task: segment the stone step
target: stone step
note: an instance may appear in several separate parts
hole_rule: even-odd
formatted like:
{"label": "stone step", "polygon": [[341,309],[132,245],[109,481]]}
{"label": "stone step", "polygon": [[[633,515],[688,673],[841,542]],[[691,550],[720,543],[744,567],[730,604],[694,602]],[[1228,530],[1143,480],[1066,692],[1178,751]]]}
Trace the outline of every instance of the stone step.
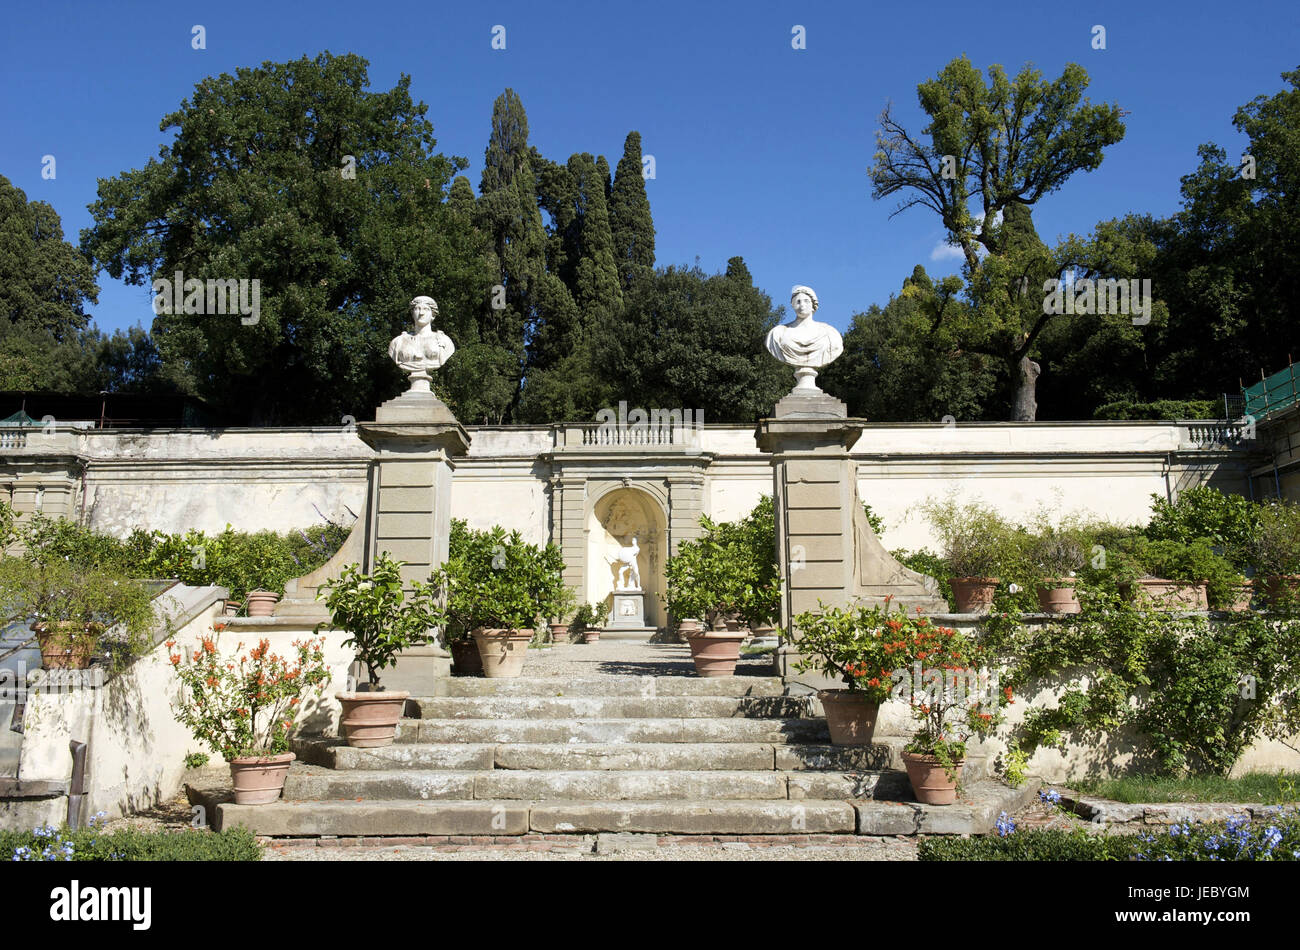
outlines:
{"label": "stone step", "polygon": [[677,718],[549,719],[524,719],[464,719],[404,720],[398,723],[397,741],[431,743],[724,743],[827,743],[829,736],[824,719]]}
{"label": "stone step", "polygon": [[288,800],[525,800],[687,800],[711,803],[724,800],[845,799],[880,797],[910,797],[906,774],[898,772],[863,772],[689,771],[590,770],[586,771],[489,770],[471,771],[429,770],[362,770],[343,772],[306,766],[294,768],[285,783],[284,798]]}
{"label": "stone step", "polygon": [[[649,770],[862,771],[903,770],[902,750],[907,740],[901,737],[879,737],[871,747],[842,747],[823,744],[783,744],[743,742],[579,742],[517,743],[401,742],[375,749],[351,748],[337,739],[308,739],[295,742],[294,749],[303,764],[347,771],[411,769],[424,770],[468,770],[491,769],[581,771],[588,770]],[[988,776],[988,759],[983,755],[970,755],[963,773],[972,782]]]}
{"label": "stone step", "polygon": [[597,833],[614,832],[672,834],[793,834],[850,833],[877,836],[927,834],[988,834],[1002,811],[1013,813],[1027,803],[1037,791],[1037,782],[1016,790],[992,781],[968,784],[955,805],[930,806],[908,801],[757,800],[705,802],[679,801],[557,801],[481,800],[282,801],[250,807],[214,800],[210,810],[216,830],[243,824],[256,834],[277,837],[314,836],[375,837],[446,835],[520,835],[528,833]]}
{"label": "stone step", "polygon": [[610,674],[603,676],[572,679],[562,678],[523,677],[510,679],[492,679],[472,677],[451,677],[437,682],[434,695],[438,697],[546,697],[555,696],[578,697],[607,697],[622,696],[648,698],[659,696],[746,696],[763,697],[784,695],[784,688],[780,677],[738,676],[710,678],[682,676],[642,676]]}
{"label": "stone step", "polygon": [[533,696],[412,697],[406,703],[406,717],[423,719],[580,719],[685,718],[796,718],[809,714],[809,704],[806,698],[782,696],[634,696],[584,696],[553,695]]}

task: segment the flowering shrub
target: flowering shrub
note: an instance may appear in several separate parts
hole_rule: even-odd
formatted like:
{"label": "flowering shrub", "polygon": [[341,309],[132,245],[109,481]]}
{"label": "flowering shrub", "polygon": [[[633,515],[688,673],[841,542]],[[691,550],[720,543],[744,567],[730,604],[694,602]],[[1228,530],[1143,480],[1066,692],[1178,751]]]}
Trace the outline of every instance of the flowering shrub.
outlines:
{"label": "flowering shrub", "polygon": [[180,831],[144,831],[128,827],[108,833],[95,825],[105,817],[102,812],[87,821],[88,828],[74,830],[43,827],[28,831],[0,831],[0,861],[12,862],[47,861],[235,861],[259,860],[262,848],[252,833],[243,827],[216,832],[192,829]]}
{"label": "flowering shrub", "polygon": [[[172,652],[169,657],[184,687],[176,717],[190,728],[196,739],[208,745],[228,762],[236,758],[276,755],[288,751],[295,710],[302,700],[330,679],[323,656],[324,638],[294,642],[295,656],[286,659],[270,652],[268,639],[246,653],[230,659],[219,653],[215,637],[204,637],[185,663],[181,652]],[[166,642],[169,652],[177,646],[173,639]]]}
{"label": "flowering shrub", "polygon": [[885,650],[900,660],[899,666],[911,668],[911,680],[897,675],[896,695],[907,691],[912,714],[921,724],[906,748],[910,753],[932,756],[942,765],[950,779],[956,780],[958,763],[965,759],[967,741],[974,735],[984,736],[994,730],[1001,720],[1001,707],[1014,701],[1011,688],[998,689],[996,680],[988,677],[982,651],[974,639],[955,629],[932,625],[919,609],[908,624],[890,628],[896,638],[884,644]]}
{"label": "flowering shrub", "polygon": [[1300,808],[1279,806],[1260,819],[1237,815],[1224,822],[1175,824],[1163,832],[1139,834],[1092,834],[1080,826],[1068,831],[1044,828],[1016,832],[1013,821],[998,819],[997,834],[966,839],[945,836],[925,838],[918,849],[918,860],[941,861],[967,860],[1058,861],[1285,861],[1300,860]]}
{"label": "flowering shrub", "polygon": [[1164,834],[1146,834],[1138,836],[1140,844],[1134,855],[1137,860],[1182,861],[1300,860],[1300,806],[1268,808],[1266,817],[1253,820],[1247,815],[1232,816],[1223,822],[1189,824],[1185,822],[1171,826]]}
{"label": "flowering shrub", "polygon": [[814,670],[843,680],[851,691],[863,694],[869,702],[882,703],[889,697],[896,670],[906,666],[903,655],[896,648],[897,641],[910,636],[918,619],[901,610],[889,613],[887,600],[885,605],[863,606],[847,609],[822,607],[819,613],[803,613],[794,618],[795,627],[800,631],[799,648],[804,658],[795,667],[801,672]]}

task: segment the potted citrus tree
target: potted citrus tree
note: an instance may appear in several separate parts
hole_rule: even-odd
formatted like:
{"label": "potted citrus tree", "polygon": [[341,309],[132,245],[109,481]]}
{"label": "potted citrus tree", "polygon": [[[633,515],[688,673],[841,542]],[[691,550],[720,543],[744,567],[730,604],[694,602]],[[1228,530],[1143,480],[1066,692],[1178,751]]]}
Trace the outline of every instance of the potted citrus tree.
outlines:
{"label": "potted citrus tree", "polygon": [[444,619],[427,584],[411,580],[409,593],[405,590],[401,569],[405,564],[382,552],[369,575],[361,572],[356,564],[344,566],[338,578],[325,581],[318,590],[317,599],[325,599],[333,627],[350,634],[342,645],[355,651],[356,659],[366,667],[367,681],[336,696],[342,706],[341,727],[349,746],[364,748],[387,746],[393,741],[409,692],[385,690],[378,672],[396,663],[396,655],[407,648],[429,642],[432,629],[442,624]]}
{"label": "potted citrus tree", "polygon": [[573,616],[572,630],[581,637],[583,642],[589,644],[598,642],[609,611],[609,604],[603,601],[595,604],[585,604],[579,607]]}
{"label": "potted citrus tree", "polygon": [[729,676],[734,674],[746,631],[726,629],[726,619],[729,614],[738,614],[744,603],[747,579],[751,576],[743,552],[733,543],[722,537],[714,524],[707,517],[700,519],[706,533],[701,538],[681,543],[677,554],[670,558],[665,566],[668,605],[674,616],[694,620],[698,616],[706,618],[714,629],[682,628],[698,674],[707,677]]}
{"label": "potted citrus tree", "polygon": [[297,706],[330,679],[323,655],[324,638],[295,641],[293,653],[284,657],[272,652],[266,638],[250,651],[231,657],[220,652],[215,637],[202,637],[199,646],[186,656],[173,639],[166,642],[171,662],[184,688],[176,708],[177,719],[190,728],[195,738],[222,756],[230,766],[236,804],[264,804],[278,800],[295,755],[289,748]]}
{"label": "potted citrus tree", "polygon": [[467,531],[462,549],[433,574],[431,581],[445,605],[445,616],[461,630],[469,631],[479,651],[484,675],[490,678],[518,677],[521,673],[527,648],[533,637],[533,625],[549,611],[544,592],[552,582],[543,576],[561,574],[564,565],[554,544],[543,550],[523,541],[518,530],[507,534],[499,525],[488,531]]}
{"label": "potted citrus tree", "polygon": [[937,806],[955,802],[970,737],[988,735],[1000,721],[1002,706],[1012,698],[1010,687],[1000,691],[982,668],[982,654],[974,640],[957,629],[934,626],[926,617],[917,615],[906,628],[899,628],[891,653],[901,659],[901,667],[913,674],[899,683],[908,696],[911,712],[920,725],[904,749],[903,760],[915,795],[920,802]]}
{"label": "potted citrus tree", "polygon": [[795,666],[801,673],[813,670],[844,682],[845,688],[821,689],[817,694],[825,713],[832,745],[871,745],[880,705],[888,698],[893,681],[893,672],[899,665],[893,644],[916,620],[901,609],[891,616],[886,605],[822,608],[821,612],[806,612],[793,619],[799,633],[798,648],[802,658]]}

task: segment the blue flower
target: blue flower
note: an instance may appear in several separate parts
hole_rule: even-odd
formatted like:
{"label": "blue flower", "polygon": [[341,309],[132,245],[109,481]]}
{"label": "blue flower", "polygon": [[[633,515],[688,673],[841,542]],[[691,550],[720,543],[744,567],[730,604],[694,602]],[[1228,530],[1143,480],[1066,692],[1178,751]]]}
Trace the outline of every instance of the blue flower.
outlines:
{"label": "blue flower", "polygon": [[1263,838],[1263,845],[1266,851],[1270,851],[1280,843],[1283,837],[1283,833],[1275,826],[1271,826],[1266,829]]}
{"label": "blue flower", "polygon": [[1059,804],[1061,800],[1061,796],[1058,790],[1053,789],[1045,791],[1040,790],[1039,797],[1041,801],[1055,805]]}
{"label": "blue flower", "polygon": [[996,824],[996,828],[1000,836],[1004,837],[1015,831],[1016,825],[1013,819],[1004,811],[1002,811]]}

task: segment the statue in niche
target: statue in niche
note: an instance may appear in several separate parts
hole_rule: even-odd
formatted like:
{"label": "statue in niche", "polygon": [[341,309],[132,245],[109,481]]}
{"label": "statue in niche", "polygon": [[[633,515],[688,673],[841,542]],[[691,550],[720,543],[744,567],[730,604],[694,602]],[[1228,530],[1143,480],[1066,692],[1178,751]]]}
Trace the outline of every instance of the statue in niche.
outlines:
{"label": "statue in niche", "polygon": [[638,538],[634,533],[631,546],[618,546],[605,553],[605,561],[616,571],[615,592],[640,591],[640,580],[637,559],[640,550]]}
{"label": "statue in niche", "polygon": [[388,354],[410,378],[408,393],[430,393],[430,370],[436,370],[446,363],[454,352],[455,348],[450,338],[440,331],[432,329],[432,324],[438,312],[437,302],[429,296],[417,296],[410,301],[410,311],[413,329],[400,334],[389,343]]}
{"label": "statue in niche", "polygon": [[797,367],[795,392],[821,393],[815,382],[816,372],[839,357],[844,350],[841,334],[831,325],[816,320],[812,317],[819,305],[818,298],[812,288],[799,284],[791,290],[791,304],[796,316],[793,322],[776,326],[769,331],[766,342],[769,353],[781,362]]}

